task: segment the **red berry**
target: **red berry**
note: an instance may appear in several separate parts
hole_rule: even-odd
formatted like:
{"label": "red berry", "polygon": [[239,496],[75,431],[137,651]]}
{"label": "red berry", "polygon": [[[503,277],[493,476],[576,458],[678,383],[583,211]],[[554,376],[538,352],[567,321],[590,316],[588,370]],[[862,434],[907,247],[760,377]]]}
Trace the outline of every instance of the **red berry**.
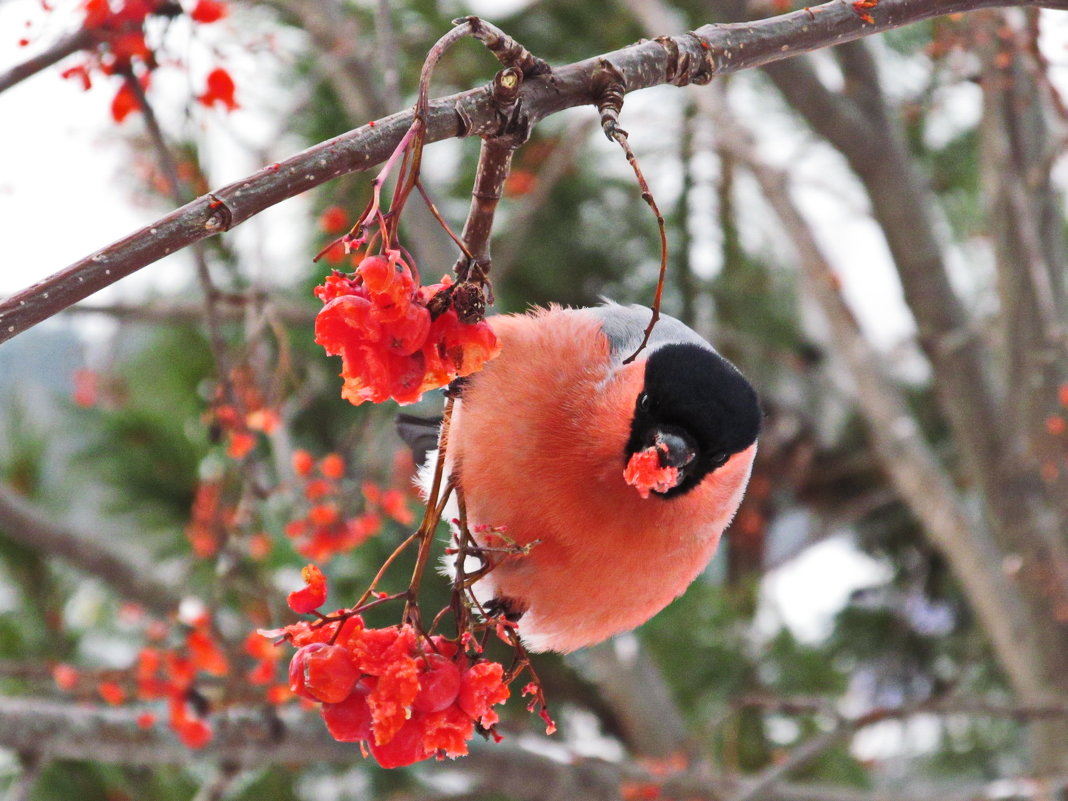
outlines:
{"label": "red berry", "polygon": [[312,456],[308,451],[302,450],[295,450],[292,456],[292,463],[294,471],[298,476],[305,477],[310,475],[314,464],[314,460]]}
{"label": "red berry", "polygon": [[324,703],[321,707],[321,715],[331,735],[339,742],[354,742],[370,739],[372,715],[367,700],[367,692],[359,686],[344,700],[338,703]]}
{"label": "red berry", "polygon": [[297,650],[291,659],[289,666],[289,689],[294,693],[302,697],[315,700],[306,687],[305,680],[305,665],[309,656],[316,651],[326,647],[325,643],[313,642]]}
{"label": "red berry", "polygon": [[426,713],[434,713],[449,707],[456,699],[460,689],[461,673],[455,663],[440,654],[429,654],[425,658],[430,667],[419,676],[420,690],[412,705],[412,709]]}
{"label": "red berry", "polygon": [[340,646],[321,643],[312,643],[298,650],[291,661],[289,670],[290,690],[303,697],[326,703],[339,703],[347,698],[361,675],[353,664],[348,650]]}
{"label": "red berry", "polygon": [[[287,603],[291,609],[299,614],[309,613],[316,609],[324,603],[328,592],[326,579],[321,570],[312,563],[302,569],[301,575],[306,587],[288,594]],[[314,506],[308,518],[317,525],[321,522],[312,513],[321,508],[331,508],[324,506]]]}
{"label": "red berry", "polygon": [[377,745],[372,738],[369,744],[370,751],[380,766],[384,768],[394,768],[409,765],[424,759],[428,756],[423,744],[424,728],[425,720],[422,715],[413,714],[389,741],[381,745]]}
{"label": "red berry", "polygon": [[214,22],[226,16],[228,10],[225,5],[215,0],[199,0],[190,15],[194,21],[206,24]]}
{"label": "red berry", "polygon": [[458,706],[470,717],[481,722],[485,726],[492,726],[497,720],[497,714],[491,707],[504,701],[509,697],[508,687],[503,681],[503,666],[499,663],[482,660],[477,662],[462,675],[461,687],[457,700]]}
{"label": "red berry", "polygon": [[454,658],[460,649],[456,642],[440,635],[434,635],[429,639],[437,653],[450,659]]}
{"label": "red berry", "polygon": [[388,258],[382,255],[374,255],[361,260],[356,272],[363,278],[364,285],[370,292],[379,293],[387,292],[397,273],[395,267],[391,265]]}
{"label": "red berry", "polygon": [[425,307],[415,304],[409,304],[404,310],[399,319],[385,326],[386,340],[391,351],[402,356],[407,356],[422,348],[429,332],[431,323],[429,313]]}

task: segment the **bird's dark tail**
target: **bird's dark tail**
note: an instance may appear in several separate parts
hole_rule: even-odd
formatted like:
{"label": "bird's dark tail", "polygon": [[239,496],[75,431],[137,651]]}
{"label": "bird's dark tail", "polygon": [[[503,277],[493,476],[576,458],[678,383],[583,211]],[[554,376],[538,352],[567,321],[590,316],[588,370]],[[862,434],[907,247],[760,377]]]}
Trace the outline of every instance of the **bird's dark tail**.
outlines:
{"label": "bird's dark tail", "polygon": [[420,467],[426,463],[428,453],[438,448],[438,436],[443,417],[423,418],[406,414],[398,414],[395,423],[398,434],[411,450],[416,464]]}

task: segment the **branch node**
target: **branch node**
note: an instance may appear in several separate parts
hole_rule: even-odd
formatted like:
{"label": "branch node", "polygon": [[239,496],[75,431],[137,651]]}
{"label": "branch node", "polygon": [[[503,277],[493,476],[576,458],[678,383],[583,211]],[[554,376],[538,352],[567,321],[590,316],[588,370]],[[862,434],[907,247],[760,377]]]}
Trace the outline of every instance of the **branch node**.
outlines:
{"label": "branch node", "polygon": [[511,37],[495,26],[476,16],[468,16],[453,20],[454,25],[467,25],[469,34],[480,40],[505,68],[514,68],[527,78],[549,74],[552,70],[548,63],[537,57]]}
{"label": "branch node", "polygon": [[206,195],[209,199],[208,208],[212,215],[205,221],[204,225],[205,229],[213,231],[228,231],[233,225],[234,216],[233,209],[223,200],[213,193]]}
{"label": "branch node", "polygon": [[713,48],[709,42],[694,30],[685,34],[694,40],[700,51],[700,59],[687,58],[688,82],[695,85],[706,85],[712,81],[718,70],[715,62]]}

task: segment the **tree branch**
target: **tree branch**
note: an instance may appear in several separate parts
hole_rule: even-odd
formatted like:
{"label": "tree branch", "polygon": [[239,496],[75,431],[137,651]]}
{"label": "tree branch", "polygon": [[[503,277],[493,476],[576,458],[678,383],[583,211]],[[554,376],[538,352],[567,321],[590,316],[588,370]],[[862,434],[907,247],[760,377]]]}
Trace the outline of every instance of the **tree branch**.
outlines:
{"label": "tree branch", "polygon": [[968,515],[951,481],[926,443],[899,390],[880,372],[878,360],[837,289],[837,279],[803,216],[790,197],[785,177],[757,159],[749,139],[729,114],[719,111],[716,117],[722,140],[750,169],[798,252],[804,282],[820,305],[856,386],[856,392],[876,453],[898,492],[919,520],[934,544],[944,552],[1016,690],[1031,698],[1045,691],[1034,634],[1028,632],[1027,617],[1001,567],[1001,560],[984,530]]}
{"label": "tree branch", "polygon": [[7,487],[0,486],[0,534],[40,553],[59,558],[78,570],[100,579],[109,585],[122,597],[137,601],[149,608],[164,613],[172,612],[180,600],[182,594],[175,588],[159,580],[148,566],[137,562],[126,553],[120,554],[104,546],[90,535],[52,522],[50,516],[24,500]]}
{"label": "tree branch", "polygon": [[[597,687],[600,695],[618,718],[627,746],[633,754],[649,757],[664,757],[684,751],[689,744],[686,725],[661,672],[632,634],[626,634],[595,646],[583,649],[567,658]],[[656,726],[650,726],[649,721],[656,721]]]}
{"label": "tree branch", "polygon": [[77,32],[58,42],[40,54],[14,67],[0,75],[0,92],[4,91],[37,73],[55,64],[70,55],[91,46],[96,40],[94,32],[85,28],[81,28]]}
{"label": "tree branch", "polygon": [[[0,747],[51,759],[90,760],[99,763],[142,765],[188,764],[193,759],[223,762],[239,770],[274,764],[354,763],[360,760],[358,745],[335,742],[317,717],[294,707],[278,710],[235,709],[212,716],[216,736],[206,748],[192,751],[180,743],[175,735],[160,725],[144,730],[136,722],[143,708],[87,706],[19,697],[0,697]],[[577,757],[565,762],[528,751],[509,739],[502,743],[472,742],[472,755],[440,766],[463,774],[475,784],[470,794],[461,797],[477,798],[491,792],[521,801],[617,801],[623,782],[650,782],[663,786],[658,798],[721,801],[727,794],[747,792],[757,781],[735,777],[711,778],[698,769],[685,771],[670,777],[655,776],[629,761],[614,764],[603,760]],[[763,801],[917,801],[929,799],[931,794],[902,788],[893,793],[867,791],[828,785],[791,784],[782,781],[761,791]],[[977,785],[939,796],[940,801],[966,801],[994,797],[987,785]],[[1066,777],[1052,777],[1040,783],[1030,780],[1037,800],[1039,789],[1064,786]],[[873,714],[849,722],[854,729],[886,719]]]}
{"label": "tree branch", "polygon": [[[530,125],[565,108],[596,102],[593,77],[607,60],[620,73],[626,92],[664,84],[708,83],[714,76],[768,64],[797,54],[845,42],[937,16],[996,6],[1037,6],[1068,9],[1068,0],[882,0],[871,12],[874,22],[865,22],[847,1],[833,0],[822,5],[758,21],[726,25],[706,25],[690,33],[640,42],[610,53],[554,69],[551,74],[527,78],[520,89],[518,104]],[[204,238],[226,231],[273,205],[344,174],[365,170],[386,159],[413,122],[410,110],[361,127],[323,143],[200,198],[0,303],[0,343],[152,262]],[[433,102],[426,119],[426,142],[471,135],[490,137],[503,133],[490,93],[481,87]]]}

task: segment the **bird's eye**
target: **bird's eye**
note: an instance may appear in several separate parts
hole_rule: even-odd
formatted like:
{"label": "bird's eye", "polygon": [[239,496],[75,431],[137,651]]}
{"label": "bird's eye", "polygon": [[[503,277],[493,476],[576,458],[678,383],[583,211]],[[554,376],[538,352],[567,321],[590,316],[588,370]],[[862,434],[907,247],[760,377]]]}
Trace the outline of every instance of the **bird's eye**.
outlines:
{"label": "bird's eye", "polygon": [[720,452],[713,455],[710,460],[713,465],[717,467],[725,464],[729,457],[729,454],[725,452]]}
{"label": "bird's eye", "polygon": [[650,408],[651,402],[649,397],[647,393],[643,393],[639,395],[637,402],[637,408],[642,411],[646,411]]}

